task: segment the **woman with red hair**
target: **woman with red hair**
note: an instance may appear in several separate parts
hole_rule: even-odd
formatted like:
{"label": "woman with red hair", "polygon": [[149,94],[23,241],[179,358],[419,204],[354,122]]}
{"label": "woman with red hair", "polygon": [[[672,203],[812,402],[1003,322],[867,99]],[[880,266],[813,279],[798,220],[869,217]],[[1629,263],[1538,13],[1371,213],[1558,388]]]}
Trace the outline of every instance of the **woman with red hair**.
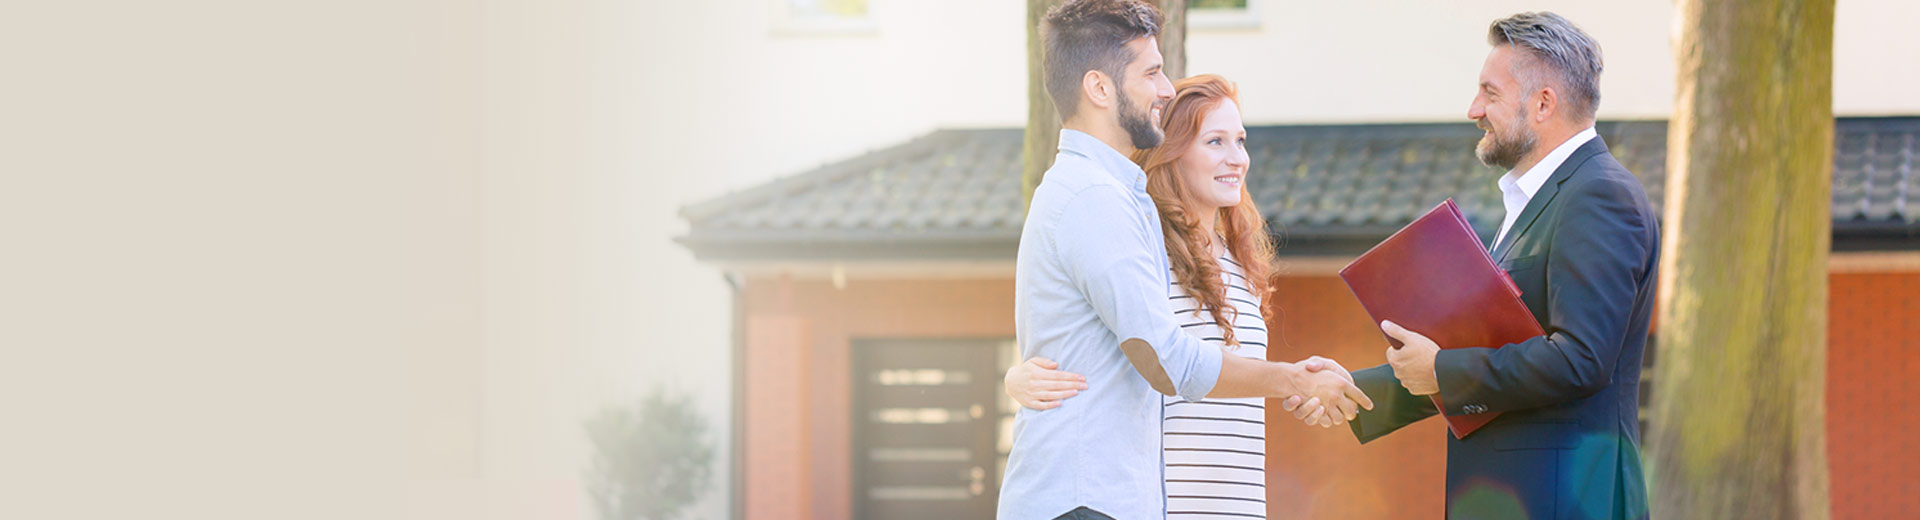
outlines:
{"label": "woman with red hair", "polygon": [[[1273,239],[1244,182],[1250,163],[1235,85],[1221,76],[1208,74],[1186,78],[1174,84],[1176,93],[1161,118],[1166,138],[1159,147],[1138,150],[1132,158],[1147,174],[1146,188],[1160,215],[1173,281],[1168,292],[1170,307],[1185,332],[1222,347],[1228,354],[1266,360],[1269,318],[1279,316],[1271,295],[1275,253]],[[1174,395],[1163,398],[1163,437],[1168,518],[1265,517],[1265,399],[1257,398],[1185,400]],[[1039,410],[1055,408],[1085,388],[1084,377],[1059,370],[1052,360],[1036,357],[1010,368],[1005,379],[1006,392],[1024,407]],[[1333,425],[1316,399],[1307,403],[1309,424]],[[1328,367],[1338,369],[1331,361],[1315,358]]]}

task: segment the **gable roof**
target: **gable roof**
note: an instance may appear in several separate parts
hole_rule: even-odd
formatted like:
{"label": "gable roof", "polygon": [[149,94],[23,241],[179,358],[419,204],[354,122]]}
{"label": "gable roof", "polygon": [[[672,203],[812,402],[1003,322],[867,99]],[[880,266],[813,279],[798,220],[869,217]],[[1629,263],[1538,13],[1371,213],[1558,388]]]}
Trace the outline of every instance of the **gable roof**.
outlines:
{"label": "gable roof", "polygon": [[[691,230],[678,240],[703,260],[810,260],[833,259],[916,260],[1007,260],[1013,258],[1023,217],[1020,183],[1021,128],[940,130],[904,143],[682,208]],[[1490,236],[1504,213],[1494,181],[1502,172],[1481,164],[1472,152],[1482,133],[1468,123],[1263,126],[1248,128],[1252,163],[1246,183],[1281,240],[1280,254],[1358,253],[1441,201],[1453,197],[1478,231]],[[1832,213],[1835,249],[1920,249],[1920,175],[1915,165],[1920,137],[1920,117],[1837,119]],[[1641,179],[1656,207],[1664,202],[1667,124],[1663,121],[1599,122],[1596,129],[1620,162]]]}

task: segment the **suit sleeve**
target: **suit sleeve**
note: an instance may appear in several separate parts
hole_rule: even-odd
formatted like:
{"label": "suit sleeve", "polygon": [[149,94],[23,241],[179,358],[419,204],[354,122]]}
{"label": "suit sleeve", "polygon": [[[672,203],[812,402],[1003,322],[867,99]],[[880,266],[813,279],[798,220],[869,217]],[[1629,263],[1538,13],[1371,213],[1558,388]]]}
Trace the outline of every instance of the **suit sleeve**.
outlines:
{"label": "suit sleeve", "polygon": [[1370,398],[1374,400],[1375,406],[1373,410],[1359,409],[1356,418],[1348,424],[1358,440],[1364,444],[1431,416],[1438,412],[1430,397],[1411,395],[1393,374],[1391,366],[1385,364],[1352,372],[1356,386]]}
{"label": "suit sleeve", "polygon": [[1190,401],[1201,401],[1217,385],[1224,360],[1222,350],[1183,332],[1175,322],[1167,298],[1169,275],[1156,256],[1164,256],[1164,250],[1154,246],[1151,233],[1156,233],[1134,211],[1126,193],[1114,188],[1097,186],[1078,193],[1068,205],[1055,231],[1057,254],[1070,277],[1102,322],[1120,339],[1139,338],[1147,341],[1153,348],[1161,365],[1172,381],[1178,395]]}
{"label": "suit sleeve", "polygon": [[1449,414],[1464,413],[1461,408],[1474,403],[1492,412],[1519,410],[1555,404],[1589,396],[1611,385],[1636,299],[1651,269],[1650,223],[1638,207],[1636,192],[1621,179],[1603,177],[1566,188],[1559,196],[1566,205],[1557,221],[1546,262],[1549,317],[1545,335],[1499,348],[1472,347],[1443,350],[1436,355],[1435,366],[1440,392]]}

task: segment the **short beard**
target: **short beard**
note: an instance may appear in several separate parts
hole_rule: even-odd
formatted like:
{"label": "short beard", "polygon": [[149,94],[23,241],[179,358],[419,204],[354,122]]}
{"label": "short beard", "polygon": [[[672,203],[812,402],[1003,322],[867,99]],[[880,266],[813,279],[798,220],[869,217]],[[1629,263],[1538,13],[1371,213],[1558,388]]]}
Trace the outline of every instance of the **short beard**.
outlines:
{"label": "short beard", "polygon": [[1529,127],[1524,124],[1525,119],[1524,106],[1517,110],[1512,124],[1492,129],[1476,148],[1476,156],[1485,164],[1509,170],[1515,167],[1521,158],[1532,152],[1537,143],[1537,134]]}
{"label": "short beard", "polygon": [[1139,113],[1130,111],[1133,104],[1125,92],[1124,88],[1117,89],[1120,108],[1118,115],[1119,123],[1129,136],[1132,144],[1137,149],[1150,149],[1156,147],[1164,141],[1164,132],[1152,118],[1152,105]]}

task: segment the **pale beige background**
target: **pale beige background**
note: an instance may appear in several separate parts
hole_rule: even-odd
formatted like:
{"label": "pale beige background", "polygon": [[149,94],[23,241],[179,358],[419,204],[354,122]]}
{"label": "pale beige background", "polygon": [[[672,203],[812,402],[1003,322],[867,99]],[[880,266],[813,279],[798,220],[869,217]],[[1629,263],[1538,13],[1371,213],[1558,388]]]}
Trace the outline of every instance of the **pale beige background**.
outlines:
{"label": "pale beige background", "polygon": [[[591,518],[580,483],[586,456],[580,423],[592,411],[661,384],[692,394],[714,422],[720,469],[697,518],[727,518],[730,295],[718,269],[698,264],[668,238],[685,231],[677,207],[949,126],[1015,126],[1024,121],[1023,1],[873,0],[873,34],[795,36],[775,30],[774,1],[341,0],[315,2],[189,1],[9,2],[0,12],[0,433],[0,518]],[[1615,2],[1261,2],[1257,29],[1194,30],[1191,72],[1220,72],[1240,81],[1252,123],[1451,120],[1462,117],[1483,52],[1486,21],[1521,9],[1559,8],[1607,46],[1604,118],[1664,117],[1672,106],[1671,5],[1663,0]],[[1919,48],[1904,22],[1920,18],[1920,7],[1899,0],[1842,1],[1836,47],[1836,109],[1843,114],[1919,114]]]}

